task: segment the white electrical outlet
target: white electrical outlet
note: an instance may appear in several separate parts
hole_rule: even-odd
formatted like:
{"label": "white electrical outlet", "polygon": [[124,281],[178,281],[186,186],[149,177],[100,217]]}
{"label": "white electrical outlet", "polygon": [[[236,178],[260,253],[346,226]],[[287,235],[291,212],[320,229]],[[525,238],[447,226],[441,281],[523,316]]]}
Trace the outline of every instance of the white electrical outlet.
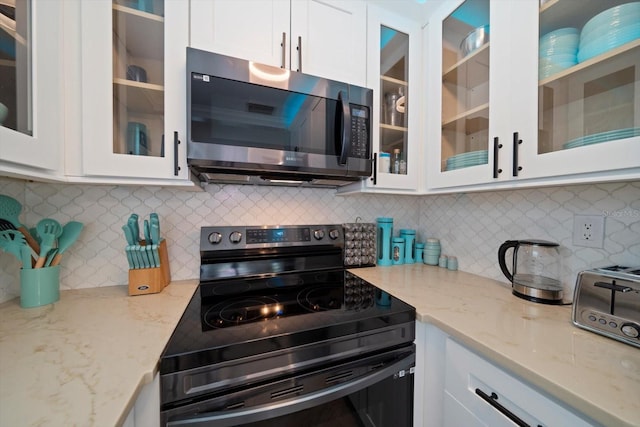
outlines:
{"label": "white electrical outlet", "polygon": [[574,215],[573,240],[573,245],[576,246],[596,248],[603,248],[604,238],[604,229],[605,217],[601,215]]}

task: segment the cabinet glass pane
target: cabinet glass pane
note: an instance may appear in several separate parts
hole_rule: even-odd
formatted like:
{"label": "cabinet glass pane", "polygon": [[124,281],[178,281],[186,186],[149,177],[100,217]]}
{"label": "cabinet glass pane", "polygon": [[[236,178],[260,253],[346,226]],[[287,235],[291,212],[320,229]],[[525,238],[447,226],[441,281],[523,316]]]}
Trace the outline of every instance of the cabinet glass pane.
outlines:
{"label": "cabinet glass pane", "polygon": [[[408,96],[408,82],[409,59],[408,55],[409,43],[409,35],[385,26],[381,26],[380,33],[381,46],[380,65],[380,103],[381,107],[380,132],[380,163],[379,172],[386,173],[407,174],[407,167],[408,151],[407,128],[409,109]],[[383,159],[389,155],[389,162]]]}
{"label": "cabinet glass pane", "polygon": [[113,127],[113,153],[164,157],[164,5],[163,1],[141,0],[115,0],[113,4]]}
{"label": "cabinet glass pane", "polygon": [[489,95],[489,9],[489,0],[467,0],[443,21],[442,54],[443,73],[442,82],[442,128],[441,151],[441,171],[448,171],[488,163]]}
{"label": "cabinet glass pane", "polygon": [[0,1],[0,125],[28,135],[33,135],[32,96],[32,80],[31,5],[31,0],[16,0],[7,2]]}
{"label": "cabinet glass pane", "polygon": [[538,135],[538,153],[540,154],[640,136],[640,2],[586,0],[579,2],[552,0],[543,3],[540,10]]}

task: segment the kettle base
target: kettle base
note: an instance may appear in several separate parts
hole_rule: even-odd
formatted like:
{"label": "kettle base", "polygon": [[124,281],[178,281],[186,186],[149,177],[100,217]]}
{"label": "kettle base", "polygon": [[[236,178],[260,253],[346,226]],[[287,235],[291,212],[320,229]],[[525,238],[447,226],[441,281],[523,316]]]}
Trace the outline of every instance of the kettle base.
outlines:
{"label": "kettle base", "polygon": [[512,286],[512,293],[516,296],[533,302],[554,305],[560,305],[564,304],[563,299],[563,290],[558,290],[540,289],[514,284]]}

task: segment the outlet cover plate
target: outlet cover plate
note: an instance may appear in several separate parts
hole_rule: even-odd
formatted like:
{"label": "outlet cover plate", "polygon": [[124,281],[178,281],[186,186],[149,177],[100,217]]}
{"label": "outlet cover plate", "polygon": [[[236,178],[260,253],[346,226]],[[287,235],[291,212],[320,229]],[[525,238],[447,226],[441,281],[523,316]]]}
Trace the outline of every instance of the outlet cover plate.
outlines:
{"label": "outlet cover plate", "polygon": [[604,238],[604,229],[605,217],[602,215],[574,215],[573,240],[573,245],[575,246],[597,248],[603,248]]}

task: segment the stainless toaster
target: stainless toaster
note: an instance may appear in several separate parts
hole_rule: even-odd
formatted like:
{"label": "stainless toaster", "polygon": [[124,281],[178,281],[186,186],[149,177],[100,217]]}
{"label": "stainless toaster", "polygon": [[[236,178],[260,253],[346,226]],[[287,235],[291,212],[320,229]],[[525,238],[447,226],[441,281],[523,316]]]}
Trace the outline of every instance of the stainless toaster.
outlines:
{"label": "stainless toaster", "polygon": [[575,289],[572,314],[572,321],[576,326],[620,341],[640,348],[640,267],[611,266],[583,271],[578,274]]}

